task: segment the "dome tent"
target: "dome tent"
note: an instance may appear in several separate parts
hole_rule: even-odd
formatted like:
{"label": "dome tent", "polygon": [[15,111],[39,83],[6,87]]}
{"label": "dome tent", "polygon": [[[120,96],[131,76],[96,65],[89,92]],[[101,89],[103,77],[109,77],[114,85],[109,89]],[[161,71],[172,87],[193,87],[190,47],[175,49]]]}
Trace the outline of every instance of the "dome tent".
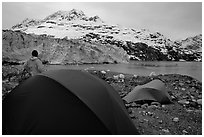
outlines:
{"label": "dome tent", "polygon": [[51,135],[92,134],[119,134],[123,135],[128,134],[138,134],[137,130],[130,118],[118,93],[109,85],[104,81],[86,72],[74,70],[54,70],[52,71],[48,71],[30,78],[15,88],[8,95],[2,102],[2,118],[3,122],[2,126],[3,130],[3,134],[38,134],[45,135],[43,134]]}
{"label": "dome tent", "polygon": [[157,101],[162,104],[166,104],[171,103],[170,95],[168,93],[164,83],[160,80],[159,79],[155,79],[146,84],[139,86],[137,86],[130,92],[124,97],[123,96],[123,100],[124,100],[129,103],[131,102],[145,100]]}

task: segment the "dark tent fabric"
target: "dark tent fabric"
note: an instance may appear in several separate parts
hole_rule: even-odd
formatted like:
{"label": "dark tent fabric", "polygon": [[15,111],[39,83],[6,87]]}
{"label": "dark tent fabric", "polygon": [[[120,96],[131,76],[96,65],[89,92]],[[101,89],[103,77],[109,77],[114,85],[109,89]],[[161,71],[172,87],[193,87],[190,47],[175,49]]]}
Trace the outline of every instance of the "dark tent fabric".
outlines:
{"label": "dark tent fabric", "polygon": [[140,86],[136,86],[133,90],[124,97],[123,96],[123,100],[124,100],[129,103],[131,102],[144,100],[148,100],[157,101],[161,103],[162,104],[166,104],[171,103],[171,100],[164,83],[160,80],[159,79],[155,79],[148,83]]}
{"label": "dark tent fabric", "polygon": [[77,70],[51,70],[53,71],[48,71],[30,78],[18,86],[8,94],[2,103],[3,134],[13,134],[20,135],[27,134],[39,135],[37,134],[45,135],[69,135],[73,134],[77,135],[84,134],[93,134],[97,135],[104,134],[113,134],[117,135],[138,134],[138,131],[130,118],[118,93],[109,85],[104,81],[88,73]]}

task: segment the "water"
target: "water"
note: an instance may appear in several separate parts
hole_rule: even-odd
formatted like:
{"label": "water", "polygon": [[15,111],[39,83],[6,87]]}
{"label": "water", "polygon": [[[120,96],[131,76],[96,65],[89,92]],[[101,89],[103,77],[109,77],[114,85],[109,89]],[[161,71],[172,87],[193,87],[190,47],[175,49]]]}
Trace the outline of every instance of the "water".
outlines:
{"label": "water", "polygon": [[48,70],[59,69],[73,69],[82,70],[86,69],[93,70],[109,70],[115,72],[130,74],[133,74],[143,76],[147,76],[151,73],[154,72],[157,74],[178,74],[187,75],[193,77],[202,82],[202,63],[200,62],[171,62],[159,61],[161,62],[156,61],[146,62],[136,61],[132,61],[128,64],[102,64],[96,65],[98,64],[91,65],[93,64],[87,65],[88,64],[82,65],[49,65]]}

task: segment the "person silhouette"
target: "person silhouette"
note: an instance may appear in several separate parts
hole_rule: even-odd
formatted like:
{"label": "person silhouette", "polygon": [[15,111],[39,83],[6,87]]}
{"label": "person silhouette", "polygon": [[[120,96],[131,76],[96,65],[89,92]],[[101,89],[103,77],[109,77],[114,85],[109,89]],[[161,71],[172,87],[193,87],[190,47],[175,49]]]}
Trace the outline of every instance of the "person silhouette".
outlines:
{"label": "person silhouette", "polygon": [[44,67],[41,60],[38,58],[38,52],[37,50],[33,50],[32,53],[32,57],[28,60],[25,62],[24,67],[24,71],[26,71],[32,75],[30,76],[33,76],[44,71]]}

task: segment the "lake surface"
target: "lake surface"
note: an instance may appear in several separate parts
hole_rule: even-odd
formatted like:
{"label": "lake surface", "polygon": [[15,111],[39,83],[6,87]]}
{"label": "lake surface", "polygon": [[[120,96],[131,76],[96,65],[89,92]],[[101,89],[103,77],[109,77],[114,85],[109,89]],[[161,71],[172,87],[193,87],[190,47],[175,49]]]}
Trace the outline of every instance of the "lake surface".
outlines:
{"label": "lake surface", "polygon": [[109,70],[115,72],[130,74],[133,74],[143,76],[147,76],[151,73],[153,72],[157,74],[178,74],[187,75],[193,77],[202,82],[202,62],[175,62],[155,61],[144,61],[146,62],[138,61],[132,61],[128,64],[95,64],[75,65],[49,65],[48,70],[59,69],[72,69],[83,70],[87,69],[92,70],[105,70],[105,71]]}

